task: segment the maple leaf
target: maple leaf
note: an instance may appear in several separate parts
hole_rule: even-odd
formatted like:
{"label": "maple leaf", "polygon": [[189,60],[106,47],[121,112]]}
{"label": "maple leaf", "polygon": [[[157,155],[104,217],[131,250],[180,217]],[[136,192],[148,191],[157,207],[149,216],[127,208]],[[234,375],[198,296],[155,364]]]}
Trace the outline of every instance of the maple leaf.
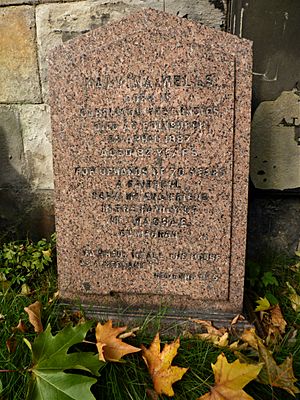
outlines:
{"label": "maple leaf", "polygon": [[294,396],[296,393],[300,393],[300,391],[294,384],[297,380],[294,375],[293,368],[293,361],[292,356],[286,358],[282,364],[278,365],[276,363],[271,352],[265,347],[261,341],[258,341],[258,345],[259,357],[263,361],[265,365],[259,376],[259,381],[265,384],[269,384],[272,386],[281,388],[285,390]]}
{"label": "maple leaf", "polygon": [[141,351],[141,349],[128,344],[122,341],[118,336],[126,330],[127,326],[114,328],[112,326],[112,320],[108,320],[105,324],[102,325],[98,322],[96,329],[96,345],[98,350],[99,356],[99,360],[104,361],[119,361],[124,355],[136,352]]}
{"label": "maple leaf", "polygon": [[[89,376],[78,374],[81,372],[86,372],[99,377],[99,369],[101,365],[97,356],[92,353],[82,352],[68,353],[69,348],[74,345],[82,342],[93,323],[92,321],[74,327],[68,326],[54,336],[51,333],[51,328],[49,324],[44,332],[37,336],[33,344],[28,346],[31,348],[33,359],[33,367],[29,370],[31,374],[31,379],[26,400],[51,400],[55,399],[64,400],[96,400],[89,390],[92,384],[96,383],[96,379]],[[65,373],[67,369],[77,370],[77,373]]]}
{"label": "maple leaf", "polygon": [[211,322],[203,320],[191,320],[194,322],[201,324],[207,331],[207,333],[197,334],[195,336],[200,339],[209,341],[215,345],[220,347],[224,347],[228,346],[228,339],[229,335],[226,329],[222,328],[218,329],[213,326]]}
{"label": "maple leaf", "polygon": [[27,307],[24,308],[25,312],[28,314],[30,323],[32,324],[36,333],[40,333],[43,332],[43,327],[41,321],[41,314],[42,304],[38,301],[36,301],[36,302]]}
{"label": "maple leaf", "polygon": [[275,387],[279,387],[287,391],[293,395],[296,393],[299,393],[299,389],[293,383],[297,381],[294,376],[292,362],[292,357],[288,357],[282,364],[278,365],[276,363],[271,352],[267,349],[263,342],[256,334],[254,329],[248,329],[242,334],[241,339],[249,344],[253,348],[258,351],[259,360],[264,363],[264,365],[259,375],[258,379],[261,383],[268,384]]}
{"label": "maple leaf", "polygon": [[159,394],[164,394],[168,396],[174,396],[174,392],[172,386],[172,384],[181,379],[188,369],[189,368],[183,368],[171,365],[174,358],[177,354],[177,351],[180,345],[179,339],[170,344],[166,344],[160,353],[160,342],[159,333],[157,333],[148,350],[142,344],[143,358],[151,375],[155,391]]}
{"label": "maple leaf", "polygon": [[197,400],[253,400],[253,398],[244,391],[243,387],[256,378],[262,368],[262,364],[257,365],[240,363],[240,361],[236,360],[232,363],[228,363],[225,354],[220,354],[217,359],[216,363],[212,365],[215,378],[215,383],[210,392],[202,396]]}
{"label": "maple leaf", "polygon": [[261,311],[265,311],[270,309],[271,307],[271,305],[268,299],[265,297],[263,298],[261,297],[255,302],[259,305],[255,308],[255,312]]}

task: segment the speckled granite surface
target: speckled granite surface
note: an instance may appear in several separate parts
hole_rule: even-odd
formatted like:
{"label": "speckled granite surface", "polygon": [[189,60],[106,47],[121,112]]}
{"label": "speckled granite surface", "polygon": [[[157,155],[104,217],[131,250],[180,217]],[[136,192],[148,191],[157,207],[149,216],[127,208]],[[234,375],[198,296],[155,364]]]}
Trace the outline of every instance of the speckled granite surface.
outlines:
{"label": "speckled granite surface", "polygon": [[149,9],[102,28],[94,30],[59,47],[51,54],[49,72],[53,136],[58,246],[59,285],[62,296],[65,300],[79,299],[83,302],[107,307],[132,306],[145,308],[163,304],[175,309],[193,313],[200,311],[237,313],[242,308],[247,204],[251,82],[251,43],[231,35],[210,29],[193,22]]}

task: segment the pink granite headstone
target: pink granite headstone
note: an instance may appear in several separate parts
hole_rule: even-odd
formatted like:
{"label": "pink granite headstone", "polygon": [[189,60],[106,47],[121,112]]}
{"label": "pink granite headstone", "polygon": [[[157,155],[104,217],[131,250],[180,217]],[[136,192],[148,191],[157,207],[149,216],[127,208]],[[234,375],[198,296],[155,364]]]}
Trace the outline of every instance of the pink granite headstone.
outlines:
{"label": "pink granite headstone", "polygon": [[59,47],[51,54],[49,75],[50,83],[56,201],[56,218],[59,282],[61,297],[66,300],[79,300],[84,304],[94,305],[99,310],[146,310],[164,305],[175,315],[232,315],[242,310],[247,207],[251,85],[251,43],[231,35],[210,29],[193,22],[149,9],[130,16],[104,28],[97,29],[72,40]]}

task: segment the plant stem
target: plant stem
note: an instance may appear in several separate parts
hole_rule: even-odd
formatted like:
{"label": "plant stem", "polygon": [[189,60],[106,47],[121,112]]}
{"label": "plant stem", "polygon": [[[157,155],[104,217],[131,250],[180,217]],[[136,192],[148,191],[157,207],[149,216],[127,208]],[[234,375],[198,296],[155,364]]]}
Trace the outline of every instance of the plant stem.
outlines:
{"label": "plant stem", "polygon": [[24,369],[14,370],[6,369],[2,369],[4,370],[0,370],[0,373],[13,372],[20,372],[24,371]]}

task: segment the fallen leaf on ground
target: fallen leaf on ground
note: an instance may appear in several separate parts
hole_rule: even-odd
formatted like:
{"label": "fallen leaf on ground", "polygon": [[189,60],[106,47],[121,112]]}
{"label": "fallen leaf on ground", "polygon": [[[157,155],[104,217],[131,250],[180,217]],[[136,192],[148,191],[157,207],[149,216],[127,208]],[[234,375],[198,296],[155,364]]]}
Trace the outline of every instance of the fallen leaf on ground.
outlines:
{"label": "fallen leaf on ground", "polygon": [[237,360],[229,364],[224,354],[219,354],[216,364],[212,364],[212,368],[215,376],[215,383],[210,392],[202,396],[197,400],[253,400],[253,398],[244,391],[243,387],[256,378],[262,368],[262,364],[255,365],[253,364],[244,364]]}
{"label": "fallen leaf on ground", "polygon": [[9,353],[14,353],[16,350],[17,346],[17,342],[14,336],[10,337],[10,338],[6,340],[6,346]]}
{"label": "fallen leaf on ground", "polygon": [[31,294],[31,290],[29,286],[29,284],[28,286],[25,282],[23,285],[22,283],[21,290],[21,295],[22,295],[26,296]]}
{"label": "fallen leaf on ground", "polygon": [[265,296],[264,298],[260,297],[258,301],[257,299],[256,302],[258,305],[255,309],[255,312],[262,311],[266,311],[270,309],[271,307],[271,305],[268,299]]}
{"label": "fallen leaf on ground", "polygon": [[285,331],[287,323],[286,322],[284,319],[279,305],[278,304],[276,305],[270,309],[271,323],[270,329],[274,331],[274,328],[278,329],[281,334],[283,334]]}
{"label": "fallen leaf on ground", "polygon": [[127,332],[124,333],[119,335],[119,339],[124,339],[130,337],[136,337],[135,332],[136,332],[141,328],[139,327],[135,327],[137,328],[133,328],[131,331]]}
{"label": "fallen leaf on ground", "polygon": [[291,302],[292,308],[298,313],[300,313],[300,295],[298,295],[296,291],[289,283],[290,282],[286,282],[286,284],[289,290],[289,294],[290,293],[288,297]]}
{"label": "fallen leaf on ground", "polygon": [[14,332],[19,331],[23,333],[25,333],[27,331],[25,323],[21,320],[19,320],[19,322],[17,326],[12,328],[13,333]]}
{"label": "fallen leaf on ground", "polygon": [[[53,336],[49,324],[46,330],[36,337],[32,346],[26,338],[26,343],[32,351],[33,366],[27,370],[31,374],[26,400],[51,400],[55,399],[64,400],[96,400],[89,388],[98,381],[89,375],[99,376],[99,369],[101,365],[96,354],[89,352],[69,352],[69,349],[74,345],[82,342],[94,322],[93,321],[73,327],[69,325]],[[76,370],[76,373],[68,373],[69,369]]]}
{"label": "fallen leaf on ground", "polygon": [[98,323],[96,329],[96,345],[98,350],[99,356],[99,360],[104,361],[119,361],[124,355],[136,352],[141,351],[141,349],[130,345],[124,342],[120,338],[116,337],[127,330],[127,326],[114,328],[112,326],[112,319],[103,324]]}
{"label": "fallen leaf on ground", "polygon": [[241,339],[249,344],[250,346],[258,351],[259,361],[263,362],[263,367],[259,375],[258,379],[261,383],[268,384],[275,387],[279,387],[287,391],[293,395],[300,392],[298,388],[293,384],[297,381],[294,375],[292,361],[292,357],[288,357],[282,364],[278,365],[276,363],[271,352],[267,348],[264,344],[262,340],[256,334],[254,328],[246,330],[241,337]]}
{"label": "fallen leaf on ground", "polygon": [[242,340],[250,346],[256,350],[258,350],[258,340],[260,340],[256,334],[255,329],[256,328],[247,328],[249,329],[245,329],[241,336],[241,340]]}
{"label": "fallen leaf on ground", "polygon": [[182,377],[186,372],[189,369],[171,365],[174,358],[177,354],[177,351],[180,345],[179,339],[170,344],[166,344],[160,353],[160,342],[159,333],[157,333],[153,341],[148,349],[142,346],[143,354],[143,358],[147,366],[152,379],[155,391],[159,394],[164,394],[168,396],[174,396],[174,392],[172,386],[173,383],[182,379]]}
{"label": "fallen leaf on ground", "polygon": [[147,388],[146,391],[147,398],[150,400],[159,400],[159,396],[154,390]]}
{"label": "fallen leaf on ground", "polygon": [[230,325],[234,325],[241,321],[244,321],[245,319],[245,317],[243,315],[239,314],[237,314],[232,320],[230,323]]}
{"label": "fallen leaf on ground", "polygon": [[38,301],[36,301],[36,302],[27,307],[24,308],[25,312],[28,314],[30,323],[32,324],[36,333],[40,333],[43,332],[43,327],[41,321],[41,314],[42,304]]}
{"label": "fallen leaf on ground", "polygon": [[286,358],[286,359],[282,364],[278,365],[276,363],[271,352],[265,347],[261,341],[258,341],[258,348],[260,360],[264,362],[264,367],[259,376],[259,381],[265,384],[269,384],[274,387],[278,387],[285,390],[295,397],[295,393],[300,393],[300,391],[294,384],[297,380],[294,375],[293,368],[293,361],[292,356]]}
{"label": "fallen leaf on ground", "polygon": [[216,345],[220,347],[224,347],[228,346],[228,337],[229,335],[226,329],[227,328],[222,328],[218,329],[214,327],[210,321],[200,320],[192,320],[192,321],[197,323],[204,327],[207,331],[207,333],[196,334],[195,337],[196,337],[203,340],[207,340]]}

